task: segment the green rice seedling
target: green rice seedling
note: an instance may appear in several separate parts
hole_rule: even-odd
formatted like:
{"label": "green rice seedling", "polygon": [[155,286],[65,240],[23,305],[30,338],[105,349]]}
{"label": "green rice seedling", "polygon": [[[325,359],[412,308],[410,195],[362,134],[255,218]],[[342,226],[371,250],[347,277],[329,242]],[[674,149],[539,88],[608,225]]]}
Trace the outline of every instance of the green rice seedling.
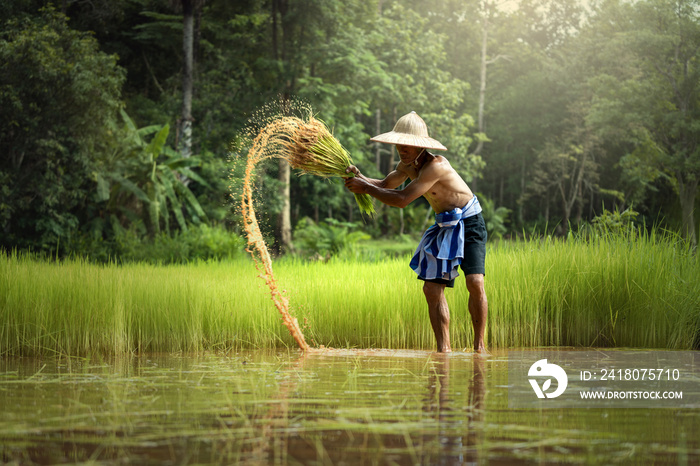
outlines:
{"label": "green rice seedling", "polygon": [[[282,150],[281,156],[288,160],[290,166],[305,173],[323,177],[350,177],[355,175],[351,173],[346,173],[346,169],[353,164],[351,156],[338,140],[333,136],[324,123],[311,116],[308,120],[292,117],[284,117],[282,121],[272,122],[279,127],[279,136],[273,140]],[[373,217],[375,211],[372,197],[366,194],[354,194],[361,212]]]}
{"label": "green rice seedling", "polygon": [[[496,243],[488,249],[486,289],[489,300],[487,338],[489,346],[501,348],[543,346],[672,348],[689,349],[698,346],[700,331],[700,263],[691,250],[671,239],[650,235],[633,239],[609,237],[588,241],[535,240],[521,243]],[[434,341],[420,284],[408,266],[408,256],[369,263],[333,259],[327,263],[283,262],[277,269],[283,285],[294,292],[289,299],[311,324],[308,332],[317,344],[342,347],[434,348]],[[470,348],[473,340],[468,307],[468,294],[460,276],[454,289],[445,292],[450,306],[453,349]]]}
{"label": "green rice seedling", "polygon": [[[253,348],[295,347],[295,341],[281,324],[264,282],[250,260],[193,263],[186,265],[157,266],[144,264],[96,265],[77,259],[54,263],[16,254],[0,254],[0,355],[117,354],[136,352],[191,352]],[[489,303],[486,344],[493,348],[549,346],[693,349],[700,344],[700,263],[696,254],[674,239],[651,234],[635,238],[604,237],[588,241],[536,240],[513,243],[495,243],[488,248],[486,287]],[[289,300],[312,347],[417,349],[433,350],[435,343],[420,282],[408,266],[409,256],[364,261],[361,256],[341,256],[324,263],[290,258],[274,263],[280,292]],[[459,276],[455,288],[445,292],[451,312],[451,335],[454,350],[471,348],[473,341],[466,288]]]}
{"label": "green rice seedling", "polygon": [[254,348],[284,346],[291,343],[279,328],[279,321],[270,309],[272,305],[262,282],[258,284],[255,269],[248,260],[225,263],[206,263],[172,266],[133,264],[100,266],[76,259],[55,263],[39,261],[16,255],[0,256],[0,354],[65,354],[76,355],[92,353],[117,354],[133,352],[164,352],[199,351],[207,349],[227,350],[236,347]]}
{"label": "green rice seedling", "polygon": [[535,345],[660,348],[691,348],[698,345],[697,338],[700,320],[700,271],[698,259],[684,244],[652,234],[634,238],[604,237],[588,241],[578,240],[568,241],[544,240],[501,246],[490,253],[487,262],[487,290],[490,305],[489,326],[490,341],[493,345],[514,347]]}

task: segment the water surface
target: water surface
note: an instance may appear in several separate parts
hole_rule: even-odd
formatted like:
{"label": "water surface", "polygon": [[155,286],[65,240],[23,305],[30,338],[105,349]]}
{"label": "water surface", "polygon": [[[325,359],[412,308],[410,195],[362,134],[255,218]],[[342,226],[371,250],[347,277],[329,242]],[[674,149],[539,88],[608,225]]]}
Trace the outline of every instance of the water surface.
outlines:
{"label": "water surface", "polygon": [[487,359],[458,351],[447,356],[424,351],[358,350],[334,350],[305,352],[285,351],[277,352],[242,352],[233,354],[173,355],[146,355],[112,359],[29,359],[13,358],[0,360],[0,441],[3,462],[54,464],[64,462],[98,461],[104,464],[223,464],[241,462],[252,464],[610,464],[700,464],[700,409],[508,409],[508,352],[497,352]]}

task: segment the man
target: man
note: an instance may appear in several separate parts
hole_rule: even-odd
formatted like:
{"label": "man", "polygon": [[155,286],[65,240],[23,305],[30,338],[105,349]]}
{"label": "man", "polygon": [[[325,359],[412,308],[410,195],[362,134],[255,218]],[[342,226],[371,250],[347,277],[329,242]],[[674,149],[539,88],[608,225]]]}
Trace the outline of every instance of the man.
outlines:
{"label": "man", "polygon": [[[410,264],[424,283],[423,290],[427,301],[431,324],[434,331],[439,352],[451,352],[449,331],[450,314],[444,293],[445,287],[453,287],[460,265],[466,276],[466,285],[469,292],[468,306],[474,330],[474,350],[479,353],[485,352],[484,336],[487,314],[487,300],[484,288],[486,230],[478,200],[467,185],[452,167],[445,157],[432,154],[428,150],[447,150],[444,146],[436,140],[429,137],[426,124],[414,111],[398,120],[393,130],[374,137],[372,141],[394,144],[401,159],[395,169],[382,180],[366,178],[354,165],[346,169],[357,176],[346,179],[345,184],[352,193],[366,193],[388,205],[403,208],[419,197],[424,196],[436,213],[436,223],[426,231]],[[402,190],[396,189],[408,178],[412,181]]]}

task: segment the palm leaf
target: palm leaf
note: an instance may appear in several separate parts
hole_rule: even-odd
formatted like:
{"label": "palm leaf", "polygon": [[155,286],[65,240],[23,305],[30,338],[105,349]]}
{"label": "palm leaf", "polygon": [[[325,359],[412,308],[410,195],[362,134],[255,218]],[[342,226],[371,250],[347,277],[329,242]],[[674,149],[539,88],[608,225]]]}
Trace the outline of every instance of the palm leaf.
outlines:
{"label": "palm leaf", "polygon": [[183,215],[182,214],[182,205],[175,191],[174,186],[181,184],[174,176],[171,170],[167,167],[161,166],[161,183],[165,191],[167,197],[171,204],[173,212],[182,230],[187,231],[187,226]]}
{"label": "palm leaf", "polygon": [[178,171],[188,178],[193,180],[199,184],[210,189],[213,189],[211,185],[205,180],[195,172],[187,168],[183,168]]}
{"label": "palm leaf", "polygon": [[198,201],[192,192],[186,186],[179,182],[175,186],[177,191],[187,200],[188,204],[195,212],[199,217],[203,219],[207,219],[207,215],[206,215]]}
{"label": "palm leaf", "polygon": [[151,202],[151,200],[147,194],[138,186],[133,182],[127,179],[120,175],[116,174],[106,174],[107,177],[110,178],[116,182],[119,183],[120,187],[137,197],[138,199],[147,204]]}
{"label": "palm leaf", "polygon": [[153,229],[156,233],[160,232],[160,205],[157,198],[156,189],[154,183],[149,183],[148,187],[149,199],[148,208],[151,224]]}

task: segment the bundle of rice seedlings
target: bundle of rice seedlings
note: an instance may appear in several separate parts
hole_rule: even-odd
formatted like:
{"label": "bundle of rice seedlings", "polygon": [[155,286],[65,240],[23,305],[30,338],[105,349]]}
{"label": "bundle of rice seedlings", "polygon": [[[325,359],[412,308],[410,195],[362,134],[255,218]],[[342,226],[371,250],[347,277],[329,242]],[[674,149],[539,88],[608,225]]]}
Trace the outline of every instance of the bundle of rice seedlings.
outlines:
{"label": "bundle of rice seedlings", "polygon": [[[352,177],[354,173],[346,173],[346,169],[353,164],[351,156],[338,140],[333,136],[324,123],[310,116],[308,121],[293,117],[288,117],[280,138],[277,141],[282,149],[282,156],[287,159],[292,168],[300,170],[305,173],[323,177]],[[368,194],[355,194],[356,201],[362,213],[372,217],[375,213],[373,199]]]}

